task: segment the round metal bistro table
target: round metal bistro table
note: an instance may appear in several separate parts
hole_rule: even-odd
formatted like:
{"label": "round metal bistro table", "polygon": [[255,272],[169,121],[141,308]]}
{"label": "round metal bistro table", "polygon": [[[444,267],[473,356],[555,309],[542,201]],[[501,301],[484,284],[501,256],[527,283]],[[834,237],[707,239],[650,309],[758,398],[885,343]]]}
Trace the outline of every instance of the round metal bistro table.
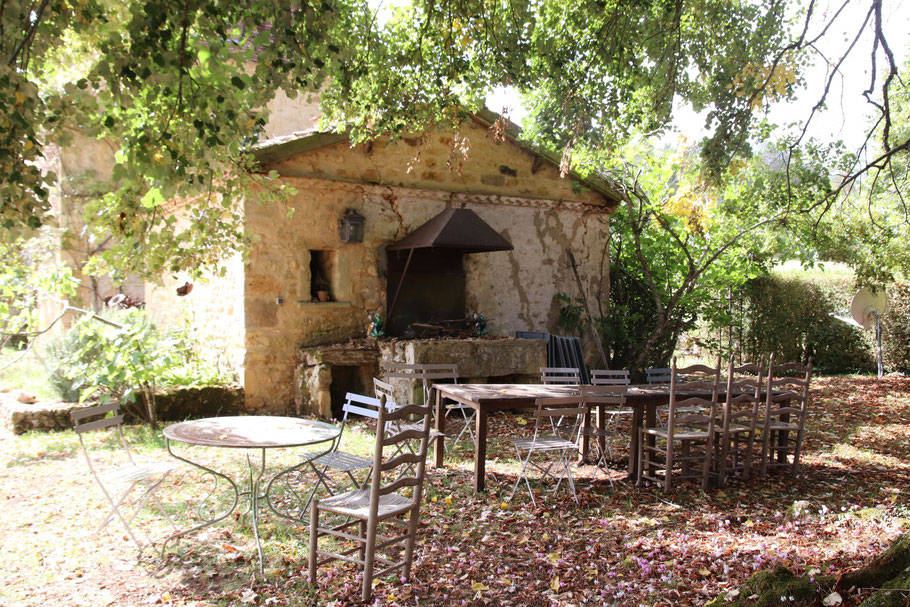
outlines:
{"label": "round metal bistro table", "polygon": [[[165,427],[163,431],[168,452],[174,457],[210,475],[214,482],[212,488],[197,510],[203,522],[196,526],[173,534],[165,542],[221,521],[231,515],[242,500],[248,502],[259,560],[259,572],[263,573],[263,557],[258,527],[260,502],[264,502],[273,513],[297,522],[302,520],[275,508],[270,499],[270,492],[276,480],[304,466],[312,455],[318,456],[331,450],[341,431],[339,427],[323,422],[290,417],[272,416],[228,416],[185,421]],[[221,448],[248,450],[246,457],[248,472],[246,487],[242,492],[237,483],[228,476],[174,452],[172,443]],[[309,446],[318,444],[328,444],[322,453],[309,454],[296,465],[281,470],[271,477],[262,492],[267,449]],[[226,512],[220,513],[206,504],[216,491],[219,479],[226,481],[234,492],[232,504]],[[248,451],[260,450],[258,466]]]}

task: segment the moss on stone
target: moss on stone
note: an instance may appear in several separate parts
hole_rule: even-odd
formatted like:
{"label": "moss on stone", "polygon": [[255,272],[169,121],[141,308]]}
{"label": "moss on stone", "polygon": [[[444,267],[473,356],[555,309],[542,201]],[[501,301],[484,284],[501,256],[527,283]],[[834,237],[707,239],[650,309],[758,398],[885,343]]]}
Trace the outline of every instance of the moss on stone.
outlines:
{"label": "moss on stone", "polygon": [[859,607],[906,607],[910,606],[910,568],[903,570],[903,573],[883,584],[882,587],[863,602]]}

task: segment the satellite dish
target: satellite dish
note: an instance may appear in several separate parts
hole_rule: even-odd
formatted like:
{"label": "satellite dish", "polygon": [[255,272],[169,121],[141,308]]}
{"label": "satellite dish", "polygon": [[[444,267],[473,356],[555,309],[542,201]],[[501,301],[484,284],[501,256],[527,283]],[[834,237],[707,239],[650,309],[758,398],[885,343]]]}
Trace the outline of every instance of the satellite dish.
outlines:
{"label": "satellite dish", "polygon": [[885,314],[888,309],[888,303],[886,294],[884,289],[873,291],[865,287],[858,291],[851,302],[850,311],[851,316],[856,323],[866,329],[876,328],[878,318]]}

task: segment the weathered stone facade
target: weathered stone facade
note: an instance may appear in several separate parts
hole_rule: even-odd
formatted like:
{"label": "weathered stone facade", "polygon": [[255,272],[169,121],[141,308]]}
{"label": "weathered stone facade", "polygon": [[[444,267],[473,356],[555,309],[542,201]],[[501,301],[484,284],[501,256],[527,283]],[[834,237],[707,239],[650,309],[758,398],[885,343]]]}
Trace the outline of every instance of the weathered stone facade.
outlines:
{"label": "weathered stone facade", "polygon": [[[297,365],[300,348],[338,343],[366,336],[369,312],[385,316],[388,262],[386,248],[449,206],[469,208],[515,246],[513,251],[466,255],[466,310],[485,314],[491,336],[512,336],[516,330],[557,331],[558,293],[577,294],[578,287],[567,260],[567,250],[575,255],[583,284],[589,295],[598,296],[605,271],[604,249],[614,200],[582,180],[561,177],[555,163],[510,141],[495,142],[484,125],[469,120],[459,131],[468,148],[465,157],[452,157],[452,135],[439,133],[418,139],[352,146],[341,136],[289,138],[293,145],[268,149],[261,157],[264,170],[274,170],[297,192],[284,204],[262,204],[253,196],[243,204],[245,227],[255,242],[245,263],[238,257],[229,261],[226,274],[195,285],[191,294],[178,299],[173,290],[183,279],[167,279],[161,287],[148,286],[148,308],[157,322],[166,323],[187,316],[210,355],[229,361],[241,377],[248,411],[329,413],[325,384],[333,381],[325,363]],[[339,223],[347,209],[354,209],[366,219],[363,243],[341,243]],[[323,303],[316,300],[311,272],[315,255],[331,298]],[[542,362],[509,372],[484,374],[489,376],[534,374]],[[323,387],[308,391],[307,385]]]}

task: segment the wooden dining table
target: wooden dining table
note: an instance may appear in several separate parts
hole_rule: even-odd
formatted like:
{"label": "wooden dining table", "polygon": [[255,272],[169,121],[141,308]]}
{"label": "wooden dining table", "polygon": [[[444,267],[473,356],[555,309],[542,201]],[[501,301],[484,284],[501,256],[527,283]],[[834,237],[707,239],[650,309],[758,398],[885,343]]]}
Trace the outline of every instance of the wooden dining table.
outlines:
{"label": "wooden dining table", "polygon": [[[475,409],[475,439],[473,484],[475,491],[484,491],[488,425],[489,414],[494,411],[534,408],[537,398],[574,396],[579,394],[579,387],[574,385],[529,384],[435,384],[436,406],[435,423],[436,437],[434,466],[440,467],[444,466],[445,415],[445,401],[451,400]],[[638,457],[639,427],[651,427],[655,424],[657,406],[669,404],[669,385],[625,385],[622,394],[626,399],[625,406],[633,410],[630,452],[628,471],[630,478],[638,477]],[[584,443],[582,458],[587,456]]]}

